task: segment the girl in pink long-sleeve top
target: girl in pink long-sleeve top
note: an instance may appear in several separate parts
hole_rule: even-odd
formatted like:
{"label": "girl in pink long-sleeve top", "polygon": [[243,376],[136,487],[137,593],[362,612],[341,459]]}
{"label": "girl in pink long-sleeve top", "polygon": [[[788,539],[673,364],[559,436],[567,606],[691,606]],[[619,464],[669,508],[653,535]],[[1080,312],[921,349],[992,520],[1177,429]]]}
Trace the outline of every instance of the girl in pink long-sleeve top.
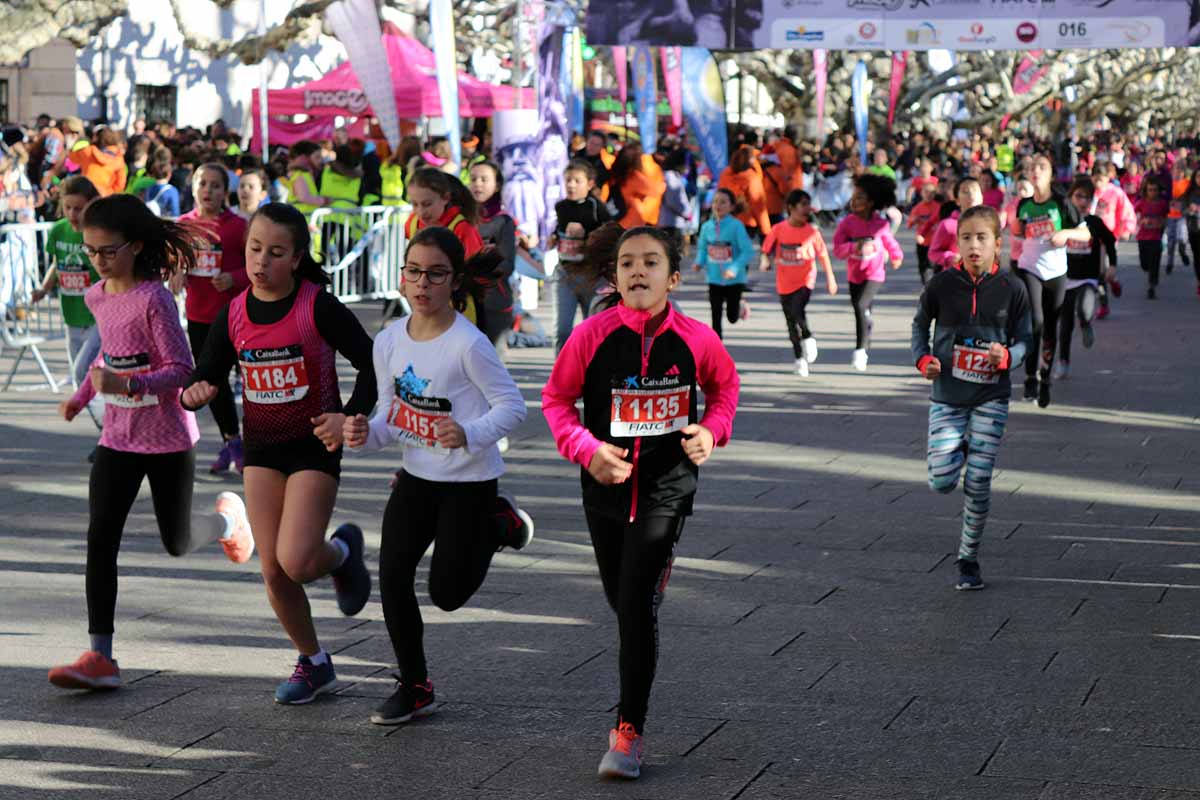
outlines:
{"label": "girl in pink long-sleeve top", "polygon": [[970,177],[959,180],[954,193],[959,208],[948,217],[943,219],[935,230],[930,246],[929,258],[936,271],[952,268],[959,263],[959,253],[957,241],[957,222],[961,213],[972,207],[984,204],[980,182]]}
{"label": "girl in pink long-sleeve top", "polygon": [[[640,772],[644,725],[657,656],[657,612],[670,572],[674,549],[697,492],[699,466],[730,439],[740,383],[734,362],[711,327],[683,315],[667,299],[680,280],[680,246],[671,231],[640,226],[624,233],[616,247],[616,286],[620,302],[603,312],[594,314],[573,330],[558,358],[542,394],[543,412],[562,456],[581,466],[583,506],[606,597],[618,616],[620,637],[620,698],[617,721],[598,771],[602,776],[636,778]],[[612,262],[612,252],[588,254],[595,263]],[[697,387],[704,393],[704,413],[699,415]],[[575,408],[582,397],[583,420]],[[593,234],[588,246],[595,250],[597,237]]]}
{"label": "girl in pink long-sleeve top", "polygon": [[90,648],[72,664],[52,668],[48,679],[58,687],[80,689],[110,689],[120,686],[120,672],[111,652],[117,589],[117,557],[125,522],[145,477],[149,477],[155,512],[164,548],[177,557],[220,538],[228,557],[238,563],[248,560],[254,545],[243,505],[237,495],[222,491],[211,514],[192,516],[194,446],[199,436],[194,415],[180,407],[181,390],[192,370],[192,360],[173,297],[161,281],[193,264],[196,255],[186,229],[158,218],[134,195],[116,194],[91,203],[83,214],[83,248],[102,278],[85,294],[85,302],[99,326],[102,352],[74,396],[60,405],[61,414],[69,423],[97,392],[105,397],[104,425],[90,480],[86,579]]}
{"label": "girl in pink long-sleeve top", "polygon": [[851,302],[855,312],[856,328],[856,346],[851,363],[857,371],[866,371],[871,327],[871,309],[874,298],[886,278],[886,264],[889,259],[894,270],[901,266],[903,255],[899,244],[891,233],[889,221],[879,212],[895,205],[895,182],[883,175],[863,174],[855,179],[855,188],[850,200],[850,214],[839,223],[834,236],[834,257],[846,260]]}

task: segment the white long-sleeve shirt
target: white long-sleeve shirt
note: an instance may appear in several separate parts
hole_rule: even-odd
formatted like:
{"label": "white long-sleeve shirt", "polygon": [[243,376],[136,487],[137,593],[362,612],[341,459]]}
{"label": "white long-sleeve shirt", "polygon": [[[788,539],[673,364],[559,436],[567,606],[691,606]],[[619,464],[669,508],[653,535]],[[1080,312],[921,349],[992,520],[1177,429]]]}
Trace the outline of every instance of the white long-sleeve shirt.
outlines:
{"label": "white long-sleeve shirt", "polygon": [[[373,357],[379,389],[377,410],[370,421],[368,439],[363,449],[377,449],[397,441],[404,443],[404,470],[424,480],[447,482],[472,482],[500,478],[505,468],[496,443],[519,425],[526,416],[526,403],[488,338],[460,313],[447,331],[430,341],[415,341],[408,335],[408,319],[401,319],[379,334],[374,341]],[[432,433],[432,422],[439,416],[448,415],[464,429],[467,447],[450,450],[428,446]]]}

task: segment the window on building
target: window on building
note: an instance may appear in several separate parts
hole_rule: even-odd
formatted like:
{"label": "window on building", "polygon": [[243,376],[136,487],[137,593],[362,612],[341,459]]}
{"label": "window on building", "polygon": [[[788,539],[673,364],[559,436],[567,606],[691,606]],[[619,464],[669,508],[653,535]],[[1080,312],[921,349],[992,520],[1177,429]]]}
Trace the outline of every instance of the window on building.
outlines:
{"label": "window on building", "polygon": [[9,123],[9,86],[7,78],[0,80],[0,123]]}
{"label": "window on building", "polygon": [[147,125],[153,125],[160,122],[176,123],[176,117],[177,87],[173,85],[166,86],[148,85],[136,85],[136,116],[146,119]]}

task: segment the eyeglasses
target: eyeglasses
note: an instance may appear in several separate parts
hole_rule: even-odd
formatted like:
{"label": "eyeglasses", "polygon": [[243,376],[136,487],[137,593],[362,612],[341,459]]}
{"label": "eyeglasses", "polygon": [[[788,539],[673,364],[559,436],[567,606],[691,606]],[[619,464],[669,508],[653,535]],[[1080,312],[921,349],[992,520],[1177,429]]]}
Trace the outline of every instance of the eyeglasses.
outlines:
{"label": "eyeglasses", "polygon": [[431,285],[439,285],[443,284],[450,278],[453,272],[445,270],[425,270],[414,267],[404,267],[402,271],[404,281],[417,284],[423,276],[426,277]]}
{"label": "eyeglasses", "polygon": [[98,258],[104,261],[112,260],[117,254],[132,242],[128,241],[118,246],[108,246],[96,248],[84,243],[81,248],[85,255],[94,260]]}

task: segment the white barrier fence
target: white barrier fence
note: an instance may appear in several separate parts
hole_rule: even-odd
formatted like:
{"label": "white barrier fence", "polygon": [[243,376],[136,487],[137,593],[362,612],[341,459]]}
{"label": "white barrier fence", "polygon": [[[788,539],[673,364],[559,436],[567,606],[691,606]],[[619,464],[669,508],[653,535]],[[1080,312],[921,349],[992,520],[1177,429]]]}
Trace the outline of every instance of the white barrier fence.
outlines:
{"label": "white barrier fence", "polygon": [[313,212],[310,226],[313,233],[314,249],[321,254],[325,269],[332,278],[331,292],[345,303],[382,298],[403,305],[400,293],[401,271],[407,242],[403,224],[411,210],[408,206],[368,206],[370,207],[337,209],[321,208]]}
{"label": "white barrier fence", "polygon": [[41,354],[39,346],[57,338],[65,339],[66,331],[59,304],[48,298],[37,304],[32,302],[33,294],[41,285],[51,262],[46,238],[54,223],[13,223],[0,225],[0,357],[12,358],[13,362],[0,389],[7,391],[27,354],[33,358],[50,388],[57,392],[59,383],[69,382],[70,364],[67,375],[55,377]]}

